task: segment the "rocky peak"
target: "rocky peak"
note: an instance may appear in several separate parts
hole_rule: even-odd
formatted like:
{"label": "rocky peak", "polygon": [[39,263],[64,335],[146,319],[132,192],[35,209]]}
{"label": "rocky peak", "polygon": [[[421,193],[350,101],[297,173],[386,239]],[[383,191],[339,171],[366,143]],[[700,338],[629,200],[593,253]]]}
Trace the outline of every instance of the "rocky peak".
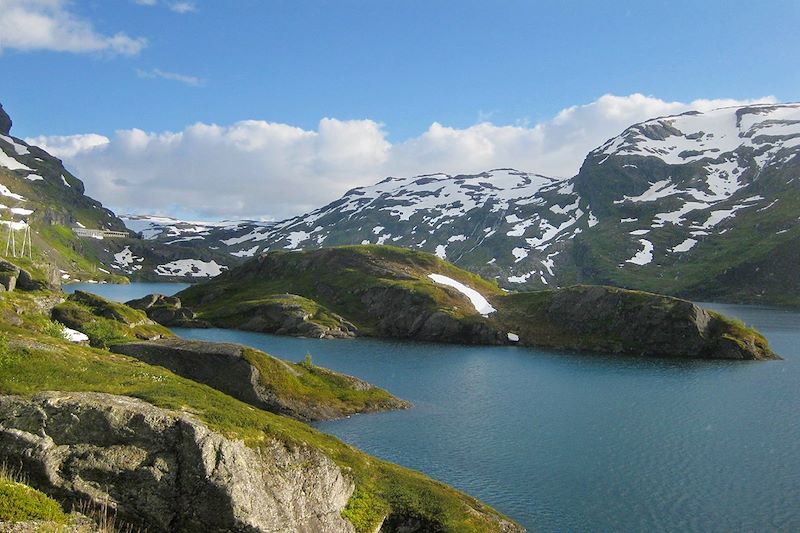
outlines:
{"label": "rocky peak", "polygon": [[12,121],[9,115],[5,111],[1,103],[0,104],[0,134],[6,135],[10,135],[10,130],[12,126]]}

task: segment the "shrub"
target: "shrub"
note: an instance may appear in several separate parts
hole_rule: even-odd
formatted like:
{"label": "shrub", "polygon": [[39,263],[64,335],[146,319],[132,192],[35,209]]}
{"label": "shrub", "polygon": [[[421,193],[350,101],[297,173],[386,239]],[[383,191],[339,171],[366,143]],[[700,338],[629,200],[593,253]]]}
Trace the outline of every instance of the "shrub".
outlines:
{"label": "shrub", "polygon": [[49,321],[42,327],[42,333],[51,337],[62,339],[64,338],[64,327],[61,323],[54,321]]}

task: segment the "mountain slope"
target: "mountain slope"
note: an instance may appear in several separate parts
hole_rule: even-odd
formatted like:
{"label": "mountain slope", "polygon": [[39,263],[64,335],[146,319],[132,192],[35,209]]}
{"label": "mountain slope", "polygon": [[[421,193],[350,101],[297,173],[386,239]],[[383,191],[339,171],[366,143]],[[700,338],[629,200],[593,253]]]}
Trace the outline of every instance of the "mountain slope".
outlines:
{"label": "mountain slope", "polygon": [[632,126],[588,154],[577,177],[558,179],[501,168],[474,175],[436,175],[386,179],[375,185],[351,190],[340,199],[310,213],[269,226],[241,225],[221,238],[209,236],[227,253],[243,257],[273,249],[305,249],[348,244],[390,244],[431,252],[510,289],[538,289],[580,283],[601,283],[699,298],[800,305],[800,275],[796,266],[800,257],[800,104],[772,104],[729,108],[658,118]]}
{"label": "mountain slope", "polygon": [[3,240],[8,241],[10,229],[15,232],[16,250],[20,256],[24,230],[27,223],[32,227],[33,261],[44,268],[51,267],[54,281],[60,278],[60,274],[90,276],[96,279],[113,279],[113,275],[107,272],[98,271],[99,260],[93,243],[79,240],[69,228],[74,227],[85,227],[106,230],[125,231],[125,226],[114,214],[99,203],[85,195],[83,183],[63,167],[61,161],[39,148],[28,144],[10,134],[11,120],[0,104],[0,219]]}
{"label": "mountain slope", "polygon": [[[182,280],[217,275],[237,259],[226,253],[218,253],[208,246],[194,247],[171,239],[166,242],[142,240],[127,230],[123,221],[97,201],[85,195],[84,184],[63,166],[62,162],[45,151],[11,135],[12,121],[0,104],[0,228],[4,241],[9,238],[9,229],[13,229],[16,246],[9,252],[22,267],[42,270],[42,277],[49,277],[53,283],[63,280],[125,281],[125,277],[146,277],[165,280],[176,279]],[[19,258],[26,225],[31,227],[32,252],[27,261]],[[121,232],[113,236],[77,236],[79,229]]]}
{"label": "mountain slope", "polygon": [[634,126],[589,154],[575,181],[575,189],[590,203],[599,220],[595,230],[576,239],[573,258],[580,275],[590,280],[697,297],[710,297],[737,301],[800,304],[800,278],[796,260],[800,249],[800,104],[737,107],[656,119]]}

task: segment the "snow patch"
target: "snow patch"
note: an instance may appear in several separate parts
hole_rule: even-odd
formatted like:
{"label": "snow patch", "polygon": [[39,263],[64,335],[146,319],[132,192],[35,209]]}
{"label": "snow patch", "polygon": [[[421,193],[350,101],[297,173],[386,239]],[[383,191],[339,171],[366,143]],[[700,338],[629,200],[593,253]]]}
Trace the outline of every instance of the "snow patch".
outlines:
{"label": "snow patch", "polygon": [[653,244],[649,241],[645,239],[638,240],[643,247],[643,249],[638,252],[630,259],[626,260],[626,262],[635,264],[640,265],[644,265],[648,264],[652,261],[653,257],[653,252],[654,248]]}
{"label": "snow patch", "polygon": [[672,248],[671,252],[680,253],[685,252],[689,250],[695,246],[698,242],[696,239],[688,238],[681,243]]}
{"label": "snow patch", "polygon": [[155,274],[163,276],[198,277],[213,277],[222,273],[222,271],[227,270],[226,266],[217,264],[214,260],[208,262],[196,259],[182,259],[159,265],[155,269]]}
{"label": "snow patch", "polygon": [[89,337],[85,334],[79,331],[69,328],[65,326],[62,326],[62,336],[67,340],[71,342],[78,343],[85,342],[89,341]]}
{"label": "snow patch", "polygon": [[449,277],[438,274],[429,274],[428,277],[437,283],[454,288],[460,292],[468,298],[477,312],[484,316],[486,316],[496,311],[486,299],[477,291]]}

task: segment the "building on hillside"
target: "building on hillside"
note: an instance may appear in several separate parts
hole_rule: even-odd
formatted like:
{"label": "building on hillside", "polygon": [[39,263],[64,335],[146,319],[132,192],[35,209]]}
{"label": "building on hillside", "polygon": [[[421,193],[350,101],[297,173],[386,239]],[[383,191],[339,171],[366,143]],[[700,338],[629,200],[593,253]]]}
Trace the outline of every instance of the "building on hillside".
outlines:
{"label": "building on hillside", "polygon": [[127,238],[131,236],[129,232],[125,231],[120,231],[97,229],[89,228],[73,227],[72,230],[76,236],[86,238],[104,239],[107,238]]}

